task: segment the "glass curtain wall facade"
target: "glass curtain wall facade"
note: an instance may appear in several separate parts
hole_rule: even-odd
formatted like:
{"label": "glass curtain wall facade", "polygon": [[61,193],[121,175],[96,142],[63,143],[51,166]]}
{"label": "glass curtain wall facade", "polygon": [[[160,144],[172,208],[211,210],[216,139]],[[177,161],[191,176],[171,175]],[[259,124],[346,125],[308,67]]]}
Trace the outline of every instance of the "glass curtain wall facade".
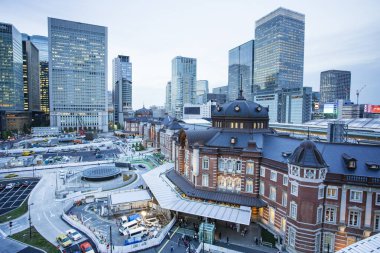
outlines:
{"label": "glass curtain wall facade", "polygon": [[0,23],[0,97],[0,110],[7,111],[23,111],[24,108],[23,103],[23,68],[22,39],[21,34],[12,24]]}
{"label": "glass curtain wall facade", "polygon": [[24,94],[24,111],[40,111],[40,83],[39,68],[40,70],[39,63],[39,52],[36,46],[32,42],[27,39],[29,38],[23,35],[22,47],[23,45],[23,80],[24,86],[23,90]]}
{"label": "glass curtain wall facade", "polygon": [[52,18],[48,18],[49,46],[49,51],[50,119],[51,126],[55,126],[63,130],[75,129],[108,131],[107,90],[106,82],[107,78],[107,27],[63,20]]}
{"label": "glass curtain wall facade", "polygon": [[49,79],[48,46],[48,37],[44,36],[36,35],[32,35],[34,36],[29,36],[29,40],[37,47],[39,51],[40,73],[40,96],[41,110],[45,113],[49,114]]}
{"label": "glass curtain wall facade", "polygon": [[207,80],[199,80],[197,81],[197,85],[196,94],[197,96],[202,95],[209,93],[208,82]]}
{"label": "glass curtain wall facade", "polygon": [[182,117],[183,111],[183,104],[188,103],[194,104],[197,98],[196,95],[196,83],[197,79],[196,74],[196,64],[197,62],[195,58],[190,58],[178,56],[172,60],[172,70],[171,93],[171,102],[172,100],[171,109],[171,114],[179,119],[183,118]]}
{"label": "glass curtain wall facade", "polygon": [[321,72],[320,79],[320,99],[322,104],[332,102],[334,102],[339,99],[342,99],[346,101],[350,101],[351,78],[351,71],[331,70],[327,71]]}
{"label": "glass curtain wall facade", "polygon": [[242,77],[243,94],[246,99],[252,101],[253,99],[254,71],[254,49],[255,43],[253,39],[229,51],[229,58],[228,81],[228,100],[232,101],[238,98],[240,87],[240,80]]}
{"label": "glass curtain wall facade", "polygon": [[303,84],[304,48],[305,15],[289,10],[283,8],[279,8],[256,22],[255,37],[255,50],[254,73],[254,93],[258,94],[268,92],[272,92],[278,89],[286,89],[301,88]]}
{"label": "glass curtain wall facade", "polygon": [[166,87],[166,96],[165,109],[167,113],[169,113],[171,109],[171,102],[172,104],[171,97],[171,83],[172,82],[168,81]]}
{"label": "glass curtain wall facade", "polygon": [[123,127],[124,123],[124,113],[127,113],[127,111],[132,109],[132,64],[130,61],[128,56],[119,55],[117,58],[113,59],[113,89],[114,111],[114,122],[119,122]]}

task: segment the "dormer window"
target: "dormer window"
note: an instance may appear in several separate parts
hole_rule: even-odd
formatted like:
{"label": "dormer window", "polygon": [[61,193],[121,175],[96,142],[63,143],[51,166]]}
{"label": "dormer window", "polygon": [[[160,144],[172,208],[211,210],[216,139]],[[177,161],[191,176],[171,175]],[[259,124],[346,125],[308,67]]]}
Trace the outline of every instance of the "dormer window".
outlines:
{"label": "dormer window", "polygon": [[350,161],[348,163],[348,168],[351,169],[355,169],[356,167],[356,161],[354,160]]}
{"label": "dormer window", "polygon": [[235,137],[231,137],[230,142],[232,144],[236,144],[237,140],[237,138]]}
{"label": "dormer window", "polygon": [[350,169],[356,169],[356,162],[357,160],[349,155],[345,153],[342,154],[342,158],[343,158],[347,168]]}
{"label": "dormer window", "polygon": [[380,168],[380,164],[378,164],[374,162],[366,162],[366,164],[368,168],[368,169],[375,170],[379,170]]}

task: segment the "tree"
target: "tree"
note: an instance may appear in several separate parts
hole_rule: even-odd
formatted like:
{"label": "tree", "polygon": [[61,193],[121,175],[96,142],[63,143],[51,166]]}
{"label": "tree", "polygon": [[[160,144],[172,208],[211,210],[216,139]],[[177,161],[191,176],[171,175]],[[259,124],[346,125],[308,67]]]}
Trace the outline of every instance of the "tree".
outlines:
{"label": "tree", "polygon": [[71,127],[70,126],[68,131],[70,132],[73,132],[73,128]]}
{"label": "tree", "polygon": [[25,134],[29,134],[30,132],[30,130],[26,124],[27,123],[24,123],[23,128],[23,133]]}

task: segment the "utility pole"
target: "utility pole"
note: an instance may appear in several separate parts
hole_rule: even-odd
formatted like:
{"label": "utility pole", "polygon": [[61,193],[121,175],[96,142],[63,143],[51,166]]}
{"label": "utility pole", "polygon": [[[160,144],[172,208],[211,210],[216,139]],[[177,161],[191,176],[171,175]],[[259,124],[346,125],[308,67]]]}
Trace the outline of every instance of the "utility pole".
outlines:
{"label": "utility pole", "polygon": [[31,225],[31,221],[30,210],[31,206],[35,203],[32,203],[28,205],[29,216],[28,221],[29,219],[29,233],[30,241],[32,236]]}
{"label": "utility pole", "polygon": [[113,251],[112,235],[112,231],[111,224],[109,228],[110,228],[110,252],[112,253]]}

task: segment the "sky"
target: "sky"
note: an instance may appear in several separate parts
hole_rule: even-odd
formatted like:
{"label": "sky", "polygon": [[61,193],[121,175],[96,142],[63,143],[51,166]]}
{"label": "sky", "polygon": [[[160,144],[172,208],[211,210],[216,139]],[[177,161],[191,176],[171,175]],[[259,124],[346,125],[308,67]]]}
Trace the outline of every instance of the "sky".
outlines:
{"label": "sky", "polygon": [[380,1],[334,0],[303,1],[295,0],[286,1],[270,0],[123,0],[118,1],[82,0],[49,1],[37,0],[0,0],[0,22],[11,23],[21,32],[31,35],[47,35],[47,17],[51,17],[104,26],[108,27],[108,86],[111,90],[112,76],[112,59],[119,55],[129,55],[132,63],[133,95],[133,108],[137,109],[143,106],[165,105],[165,85],[171,78],[171,60],[176,56],[197,57],[197,80],[209,80],[209,89],[228,84],[228,50],[254,38],[255,21],[279,7],[283,7],[305,14],[305,35],[304,86],[312,86],[314,91],[319,91],[320,72],[331,69],[347,70],[351,72],[351,100],[356,101],[355,91],[365,86],[360,95],[359,103],[380,104],[380,84],[379,80],[380,62]]}

